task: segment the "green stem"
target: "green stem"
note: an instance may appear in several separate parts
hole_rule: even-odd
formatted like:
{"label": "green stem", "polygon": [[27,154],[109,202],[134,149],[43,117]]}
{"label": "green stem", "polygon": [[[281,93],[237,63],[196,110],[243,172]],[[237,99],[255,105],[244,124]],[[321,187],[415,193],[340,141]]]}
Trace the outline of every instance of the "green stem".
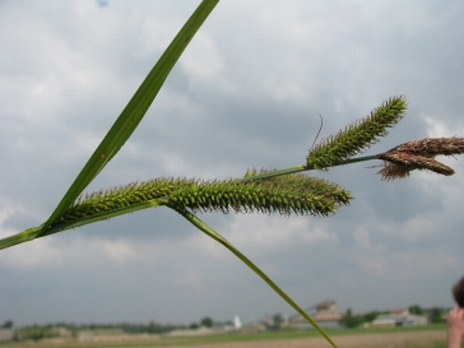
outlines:
{"label": "green stem", "polygon": [[[294,174],[299,172],[313,170],[317,168],[312,167],[308,167],[305,163],[297,166],[279,170],[267,172],[260,174],[243,178],[236,180],[249,181],[264,179],[285,175]],[[367,161],[377,159],[379,159],[379,154],[376,155],[366,156],[349,159],[344,160],[335,162],[323,169],[337,166],[350,164],[354,163]]]}
{"label": "green stem", "polygon": [[116,209],[106,212],[75,220],[71,222],[63,223],[58,223],[45,230],[45,232],[38,237],[46,236],[67,230],[76,228],[81,226],[100,221],[105,220],[126,214],[133,213],[137,211],[146,209],[151,208],[155,208],[161,206],[166,205],[168,201],[168,197],[163,197],[156,199],[147,201]]}
{"label": "green stem", "polygon": [[30,241],[36,238],[41,229],[41,227],[33,227],[35,228],[30,228],[14,235],[4,238],[0,240],[0,250],[8,248],[16,245],[19,244]]}
{"label": "green stem", "polygon": [[259,268],[250,260],[237,249],[227,240],[221,235],[193,214],[186,210],[178,208],[174,206],[168,205],[169,207],[177,212],[205,234],[225,247],[235,255],[251,269],[261,278],[283,299],[315,328],[333,347],[337,348],[336,344],[331,339],[323,330],[302,308],[275,283]]}
{"label": "green stem", "polygon": [[104,220],[145,209],[154,208],[161,206],[166,205],[168,201],[168,197],[163,197],[157,199],[144,202],[106,212],[75,220],[71,222],[54,224],[43,232],[42,232],[42,226],[31,228],[23,231],[15,235],[0,239],[0,250],[10,247],[42,237],[83,226],[92,223]]}

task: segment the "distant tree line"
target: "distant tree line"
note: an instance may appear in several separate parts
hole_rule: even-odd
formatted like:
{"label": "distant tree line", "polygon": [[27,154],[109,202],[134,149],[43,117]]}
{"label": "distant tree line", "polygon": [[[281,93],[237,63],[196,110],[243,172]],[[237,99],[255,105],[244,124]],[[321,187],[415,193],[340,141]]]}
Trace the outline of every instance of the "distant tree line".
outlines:
{"label": "distant tree line", "polygon": [[213,327],[214,323],[212,319],[209,317],[205,317],[198,323],[194,323],[190,324],[189,328],[192,329],[196,329],[200,327],[206,327],[210,328]]}
{"label": "distant tree line", "polygon": [[[215,322],[208,316],[203,318],[197,323],[193,323],[188,326],[184,325],[162,324],[152,321],[147,324],[119,323],[120,324],[86,324],[78,325],[70,323],[60,322],[53,324],[27,326],[19,328],[14,331],[14,340],[18,341],[27,340],[32,340],[37,341],[44,338],[50,338],[57,337],[60,333],[55,329],[58,327],[64,328],[70,331],[73,336],[76,336],[78,331],[87,330],[106,330],[117,329],[128,334],[140,334],[144,333],[153,334],[161,334],[169,332],[176,329],[193,329],[201,326],[210,327],[216,325],[227,324],[225,323]],[[13,321],[8,321],[2,326],[5,328],[13,328]]]}
{"label": "distant tree line", "polygon": [[8,320],[6,321],[2,324],[1,328],[8,329],[12,329],[14,325],[13,321],[12,320]]}

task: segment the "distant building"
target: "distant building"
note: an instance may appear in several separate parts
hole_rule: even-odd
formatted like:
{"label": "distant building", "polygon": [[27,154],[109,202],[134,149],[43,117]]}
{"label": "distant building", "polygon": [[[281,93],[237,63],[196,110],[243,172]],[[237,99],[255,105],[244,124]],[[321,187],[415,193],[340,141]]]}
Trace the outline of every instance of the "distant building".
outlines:
{"label": "distant building", "polygon": [[198,327],[200,328],[194,329],[181,329],[173,330],[165,334],[164,335],[164,336],[171,337],[201,336],[215,334],[221,331],[216,330],[203,326]]}
{"label": "distant building", "polygon": [[380,327],[415,326],[420,326],[427,325],[429,322],[427,316],[421,315],[414,315],[410,313],[408,309],[399,309],[391,311],[389,314],[380,315],[373,321],[371,323],[370,327]]}
{"label": "distant building", "polygon": [[151,342],[159,340],[160,336],[157,334],[139,333],[141,334],[130,334],[126,333],[120,328],[111,328],[107,329],[91,329],[81,330],[77,332],[77,337],[76,341],[80,344],[84,344],[107,343],[118,344],[129,342]]}
{"label": "distant building", "polygon": [[260,323],[268,327],[272,327],[274,324],[274,322],[272,318],[268,314],[264,315],[260,321]]}
{"label": "distant building", "polygon": [[124,333],[122,329],[118,328],[111,328],[109,329],[91,329],[81,330],[77,332],[77,339],[79,342],[88,341],[95,341],[110,338],[118,338],[118,336],[122,336]]}
{"label": "distant building", "polygon": [[[332,300],[325,300],[305,310],[306,313],[312,317],[321,328],[340,328],[339,321],[342,317],[339,311],[338,306],[336,302]],[[305,318],[297,314],[290,318],[290,323],[293,328],[302,329],[308,329],[313,328],[311,324],[307,322]]]}
{"label": "distant building", "polygon": [[0,328],[0,342],[5,341],[9,341],[13,339],[13,329],[7,328]]}
{"label": "distant building", "polygon": [[237,314],[234,318],[234,329],[237,330],[241,329],[242,327],[243,326],[239,316]]}
{"label": "distant building", "polygon": [[51,335],[52,337],[67,338],[72,338],[73,334],[70,330],[64,327],[59,326],[51,329]]}

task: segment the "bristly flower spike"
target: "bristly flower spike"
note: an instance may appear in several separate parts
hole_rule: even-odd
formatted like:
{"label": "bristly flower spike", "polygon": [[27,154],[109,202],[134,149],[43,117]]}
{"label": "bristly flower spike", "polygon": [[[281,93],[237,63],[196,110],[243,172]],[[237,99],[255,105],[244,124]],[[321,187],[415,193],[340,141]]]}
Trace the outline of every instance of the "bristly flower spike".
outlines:
{"label": "bristly flower spike", "polygon": [[[181,178],[173,179],[160,178],[142,183],[134,183],[124,187],[120,187],[107,191],[100,191],[78,199],[63,215],[57,224],[70,224],[82,219],[88,219],[101,214],[106,214],[143,203],[151,201],[157,201],[159,205],[166,205],[177,210],[182,209],[188,209],[193,212],[221,212],[226,213],[231,210],[237,212],[246,213],[250,212],[277,213],[284,215],[313,215],[326,216],[336,211],[340,206],[349,204],[351,197],[350,193],[339,186],[322,179],[312,177],[302,174],[295,174],[281,177],[255,181],[229,180],[220,181],[216,180],[208,181]],[[264,169],[260,172],[269,172]]]}
{"label": "bristly flower spike", "polygon": [[453,137],[451,138],[427,138],[415,140],[401,144],[394,148],[384,153],[377,156],[380,159],[384,160],[384,166],[377,174],[382,175],[382,180],[391,180],[408,177],[411,171],[416,169],[421,170],[428,170],[442,175],[449,176],[455,173],[453,169],[434,159],[438,155],[452,156],[464,153],[464,138],[459,138]]}
{"label": "bristly flower spike", "polygon": [[334,136],[327,138],[310,150],[309,154],[306,159],[306,169],[323,169],[338,164],[359,153],[378,141],[377,137],[382,137],[388,134],[387,129],[392,127],[402,119],[407,107],[406,99],[402,96],[391,98],[381,106],[371,112],[369,116],[347,127]]}

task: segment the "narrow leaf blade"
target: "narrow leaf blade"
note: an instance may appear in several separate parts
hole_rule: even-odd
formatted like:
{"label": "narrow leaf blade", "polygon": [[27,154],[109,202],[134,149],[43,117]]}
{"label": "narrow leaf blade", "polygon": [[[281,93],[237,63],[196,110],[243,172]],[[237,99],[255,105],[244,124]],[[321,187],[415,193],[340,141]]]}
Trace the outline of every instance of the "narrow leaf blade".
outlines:
{"label": "narrow leaf blade", "polygon": [[204,0],[198,7],[171,43],[150,72],[90,158],[62,199],[55,210],[46,222],[42,225],[38,237],[52,224],[58,220],[63,213],[76,199],[120,149],[131,135],[140,122],[162,86],[168,75],[190,41],[220,0]]}

